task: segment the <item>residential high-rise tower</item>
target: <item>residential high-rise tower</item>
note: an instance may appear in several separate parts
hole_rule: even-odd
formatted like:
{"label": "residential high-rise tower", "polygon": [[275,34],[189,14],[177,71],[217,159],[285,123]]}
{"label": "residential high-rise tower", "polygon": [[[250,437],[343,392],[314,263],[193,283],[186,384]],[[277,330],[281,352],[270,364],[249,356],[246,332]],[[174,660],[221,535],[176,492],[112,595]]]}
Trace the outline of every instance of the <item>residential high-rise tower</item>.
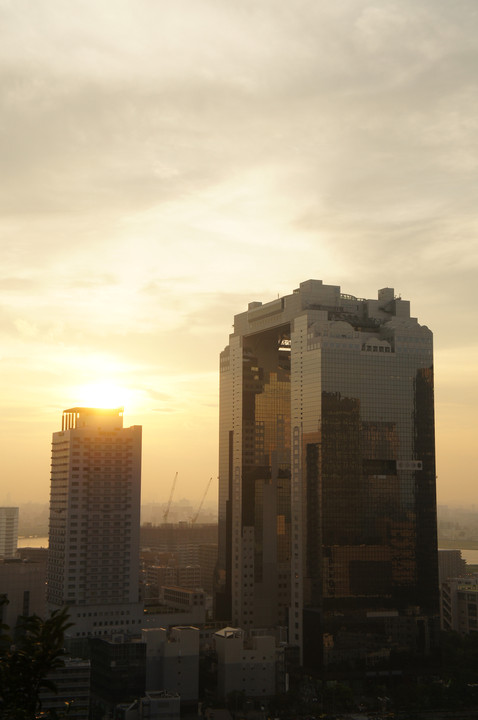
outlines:
{"label": "residential high-rise tower", "polygon": [[71,619],[75,624],[71,631],[73,636],[110,635],[116,632],[140,633],[142,608],[139,598],[139,540],[141,473],[141,426],[123,428],[123,408],[107,409],[76,407],[63,412],[61,431],[53,433],[52,448],[49,544],[47,580],[47,601],[51,610],[69,605]]}
{"label": "residential high-rise tower", "polygon": [[0,558],[11,558],[15,556],[17,550],[18,536],[19,507],[0,507]]}
{"label": "residential high-rise tower", "polygon": [[219,567],[216,614],[245,629],[288,623],[290,642],[300,646],[304,664],[324,669],[389,667],[405,656],[426,655],[432,645],[438,614],[432,332],[410,315],[410,304],[388,288],[380,289],[376,301],[342,294],[339,287],[309,279],[291,294],[266,304],[251,302],[247,311],[235,316],[234,330],[220,360]]}

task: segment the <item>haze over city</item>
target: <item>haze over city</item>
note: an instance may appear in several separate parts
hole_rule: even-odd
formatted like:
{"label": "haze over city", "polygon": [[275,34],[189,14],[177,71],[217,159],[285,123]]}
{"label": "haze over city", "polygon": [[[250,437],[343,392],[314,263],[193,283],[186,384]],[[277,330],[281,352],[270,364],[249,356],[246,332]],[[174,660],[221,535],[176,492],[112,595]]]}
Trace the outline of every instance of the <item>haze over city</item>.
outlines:
{"label": "haze over city", "polygon": [[[0,140],[4,177],[1,199],[1,430],[4,471],[0,505],[48,499],[51,433],[61,429],[61,411],[74,406],[125,405],[125,426],[143,425],[143,501],[167,502],[175,471],[179,473],[176,497],[199,503],[210,476],[217,476],[218,354],[227,343],[234,314],[244,311],[251,300],[267,302],[292,291],[308,278],[318,278],[358,297],[376,298],[377,289],[388,286],[411,303],[411,314],[434,332],[438,499],[443,504],[474,504],[477,471],[476,430],[478,344],[476,338],[478,242],[476,238],[478,13],[475,3],[339,1],[332,4],[309,2],[209,2],[85,1],[72,6],[50,0],[40,5],[22,0],[1,3],[0,77],[3,132]],[[215,479],[207,499],[218,490]]]}

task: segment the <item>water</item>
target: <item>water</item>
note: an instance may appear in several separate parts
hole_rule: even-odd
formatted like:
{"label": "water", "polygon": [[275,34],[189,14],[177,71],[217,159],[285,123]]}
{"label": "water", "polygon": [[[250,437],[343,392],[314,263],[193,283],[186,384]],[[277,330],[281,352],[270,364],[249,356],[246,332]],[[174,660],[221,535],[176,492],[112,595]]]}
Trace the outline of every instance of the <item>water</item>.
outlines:
{"label": "water", "polygon": [[18,548],[30,547],[39,548],[43,547],[44,548],[48,548],[48,537],[31,536],[33,537],[18,537]]}
{"label": "water", "polygon": [[[43,537],[41,536],[34,536],[30,537],[18,537],[18,548],[29,547],[33,547],[37,548],[41,547],[48,548],[48,536]],[[462,549],[461,551],[462,557],[468,564],[478,564],[478,549]]]}
{"label": "water", "polygon": [[462,558],[469,564],[474,564],[474,565],[478,564],[478,550],[463,550],[462,548],[461,552]]}

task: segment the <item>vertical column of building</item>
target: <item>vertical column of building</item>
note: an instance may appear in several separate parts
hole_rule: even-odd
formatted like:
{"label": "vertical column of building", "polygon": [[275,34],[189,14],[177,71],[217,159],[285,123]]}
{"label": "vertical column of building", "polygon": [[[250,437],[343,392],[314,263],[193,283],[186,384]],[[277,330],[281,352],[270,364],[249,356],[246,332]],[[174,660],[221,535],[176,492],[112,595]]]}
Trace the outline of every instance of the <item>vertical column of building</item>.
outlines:
{"label": "vertical column of building", "polygon": [[230,572],[228,568],[230,560],[231,523],[232,450],[233,429],[232,414],[232,376],[229,346],[220,355],[220,394],[219,417],[219,477],[218,500],[218,569],[215,580],[215,617],[225,620],[231,620],[231,603]]}
{"label": "vertical column of building", "polygon": [[292,528],[291,537],[291,607],[289,619],[289,643],[298,644],[302,649],[302,639],[303,631],[302,620],[303,598],[303,563],[302,540],[304,517],[301,449],[302,445],[302,425],[304,396],[303,375],[304,356],[307,346],[307,316],[294,319],[291,335],[291,522]]}
{"label": "vertical column of building", "polygon": [[231,504],[231,577],[232,599],[232,619],[234,623],[241,624],[242,620],[242,505],[242,417],[243,395],[243,353],[241,337],[233,337],[230,343],[232,383],[232,425],[233,429],[232,442],[232,471]]}
{"label": "vertical column of building", "polygon": [[68,482],[70,459],[70,444],[68,436],[63,432],[53,434],[51,464],[50,512],[49,517],[49,544],[47,578],[47,601],[51,608],[60,607],[66,603],[66,580],[67,570],[65,561],[66,557],[67,528],[68,516]]}
{"label": "vertical column of building", "polygon": [[220,381],[219,496],[219,556],[218,560],[219,574],[216,591],[216,612],[218,617],[239,623],[241,616],[241,600],[242,526],[242,416],[243,368],[242,337],[231,335],[230,344],[221,355]]}

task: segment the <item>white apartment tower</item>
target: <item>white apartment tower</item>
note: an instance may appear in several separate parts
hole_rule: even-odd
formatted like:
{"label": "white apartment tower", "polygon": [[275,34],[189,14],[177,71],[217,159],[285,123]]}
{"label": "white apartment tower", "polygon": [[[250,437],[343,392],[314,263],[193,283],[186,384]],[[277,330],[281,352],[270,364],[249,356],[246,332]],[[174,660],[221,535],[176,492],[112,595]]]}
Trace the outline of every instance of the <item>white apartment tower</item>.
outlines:
{"label": "white apartment tower", "polygon": [[11,558],[15,556],[17,550],[19,509],[18,507],[0,507],[0,557],[7,558]]}
{"label": "white apartment tower", "polygon": [[123,408],[107,409],[76,407],[63,411],[61,431],[53,433],[52,444],[49,549],[47,580],[47,602],[50,610],[70,606],[70,618],[75,624],[69,631],[72,636],[107,636],[117,632],[140,633],[142,606],[139,600],[139,546],[142,426],[123,427]]}

